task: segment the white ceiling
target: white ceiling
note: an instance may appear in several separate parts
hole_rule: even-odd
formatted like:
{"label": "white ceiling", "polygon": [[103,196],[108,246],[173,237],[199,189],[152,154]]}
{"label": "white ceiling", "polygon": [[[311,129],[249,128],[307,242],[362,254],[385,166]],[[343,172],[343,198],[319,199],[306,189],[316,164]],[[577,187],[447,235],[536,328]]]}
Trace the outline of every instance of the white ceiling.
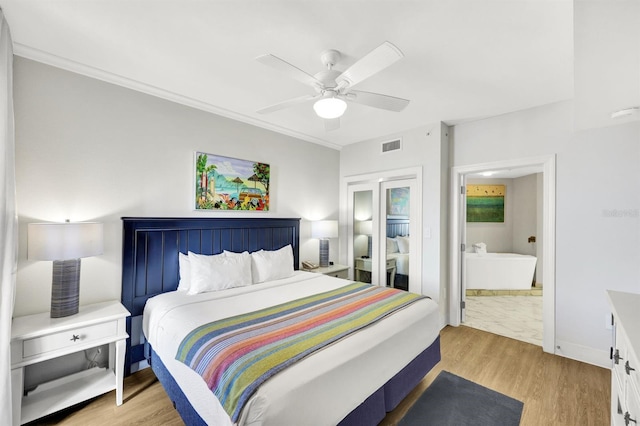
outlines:
{"label": "white ceiling", "polygon": [[[468,0],[464,1],[352,0],[301,1],[287,0],[165,0],[0,0],[12,33],[15,54],[159,96],[282,133],[335,148],[440,121],[452,124],[573,98],[573,2],[569,0]],[[400,113],[378,110],[362,105],[350,104],[338,130],[326,133],[323,121],[314,114],[311,102],[267,115],[258,115],[255,110],[287,99],[314,93],[312,89],[255,61],[256,56],[269,52],[312,74],[321,70],[320,53],[327,49],[338,49],[344,58],[335,68],[344,69],[387,39],[401,49],[406,57],[355,87],[360,90],[382,93],[412,100],[408,107]]]}

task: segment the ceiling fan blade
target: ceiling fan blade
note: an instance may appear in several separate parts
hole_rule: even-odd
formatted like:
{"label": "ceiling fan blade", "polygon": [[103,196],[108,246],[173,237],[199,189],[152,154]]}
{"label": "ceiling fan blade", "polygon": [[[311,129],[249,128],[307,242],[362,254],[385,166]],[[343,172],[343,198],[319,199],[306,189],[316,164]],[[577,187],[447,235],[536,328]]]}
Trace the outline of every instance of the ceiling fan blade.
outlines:
{"label": "ceiling fan blade", "polygon": [[327,132],[336,130],[340,128],[340,118],[335,118],[333,119],[325,119],[324,121],[325,125],[325,129]]}
{"label": "ceiling fan blade", "polygon": [[351,90],[343,97],[348,101],[386,110],[397,112],[402,111],[410,102],[409,100],[381,94],[361,91]]}
{"label": "ceiling fan blade", "polygon": [[307,95],[287,100],[261,109],[256,112],[262,114],[267,114],[273,112],[293,106],[311,100],[320,96],[321,95]]}
{"label": "ceiling fan blade", "polygon": [[285,61],[271,54],[264,54],[255,58],[258,62],[276,69],[301,82],[308,85],[319,88],[323,88],[323,84],[313,76]]}
{"label": "ceiling fan blade", "polygon": [[400,49],[386,40],[384,43],[366,55],[342,73],[336,80],[338,87],[343,88],[349,86],[351,87],[372,76],[400,59],[404,56]]}

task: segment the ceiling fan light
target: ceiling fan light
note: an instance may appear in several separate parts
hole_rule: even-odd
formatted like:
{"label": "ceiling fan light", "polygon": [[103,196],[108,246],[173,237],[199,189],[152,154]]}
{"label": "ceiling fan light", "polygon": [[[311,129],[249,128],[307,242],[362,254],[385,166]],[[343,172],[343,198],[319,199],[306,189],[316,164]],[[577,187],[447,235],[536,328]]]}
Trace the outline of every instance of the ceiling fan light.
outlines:
{"label": "ceiling fan light", "polygon": [[346,102],[341,99],[332,97],[328,97],[319,100],[315,103],[313,107],[317,115],[322,118],[327,119],[332,119],[340,117],[343,115],[347,107]]}

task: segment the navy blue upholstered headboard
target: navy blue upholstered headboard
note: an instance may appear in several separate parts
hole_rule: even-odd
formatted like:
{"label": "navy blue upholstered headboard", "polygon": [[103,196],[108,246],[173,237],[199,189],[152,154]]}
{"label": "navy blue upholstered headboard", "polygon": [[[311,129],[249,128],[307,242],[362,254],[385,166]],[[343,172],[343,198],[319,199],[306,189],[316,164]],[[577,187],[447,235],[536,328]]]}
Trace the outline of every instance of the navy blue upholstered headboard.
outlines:
{"label": "navy blue upholstered headboard", "polygon": [[[131,325],[132,318],[141,316],[147,299],[155,295],[176,289],[179,281],[178,253],[190,251],[201,254],[218,254],[225,250],[237,252],[245,251],[275,250],[291,244],[294,256],[294,269],[298,270],[299,260],[299,227],[300,219],[264,218],[141,218],[124,217],[123,225],[122,303],[130,311],[132,316],[127,322],[127,333],[132,336]],[[142,344],[131,346],[131,336],[127,341],[127,351],[125,365],[126,375],[130,373],[131,364],[144,359],[144,348]]]}
{"label": "navy blue upholstered headboard", "polygon": [[410,220],[408,219],[387,218],[386,223],[386,227],[387,231],[386,236],[390,238],[393,238],[397,236],[408,236],[409,232]]}

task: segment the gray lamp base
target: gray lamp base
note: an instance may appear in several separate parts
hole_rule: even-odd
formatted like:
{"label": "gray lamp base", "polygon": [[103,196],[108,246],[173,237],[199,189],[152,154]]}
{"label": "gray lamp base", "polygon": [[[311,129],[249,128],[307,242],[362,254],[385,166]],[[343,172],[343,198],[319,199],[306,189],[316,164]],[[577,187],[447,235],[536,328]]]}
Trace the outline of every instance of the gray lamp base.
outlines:
{"label": "gray lamp base", "polygon": [[320,239],[319,242],[319,266],[322,267],[328,267],[329,265],[329,239]]}
{"label": "gray lamp base", "polygon": [[79,305],[79,284],[81,264],[80,259],[70,259],[72,260],[53,261],[53,273],[50,318],[58,318],[73,315],[78,313]]}

